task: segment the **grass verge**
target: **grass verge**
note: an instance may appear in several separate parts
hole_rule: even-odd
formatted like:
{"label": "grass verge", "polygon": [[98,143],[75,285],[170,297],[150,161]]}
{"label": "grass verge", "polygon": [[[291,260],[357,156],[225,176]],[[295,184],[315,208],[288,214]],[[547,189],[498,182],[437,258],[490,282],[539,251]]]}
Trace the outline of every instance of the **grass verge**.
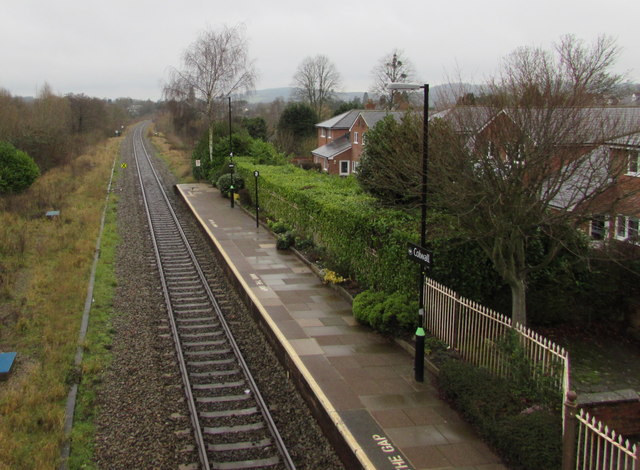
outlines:
{"label": "grass verge", "polygon": [[106,213],[104,229],[102,236],[100,255],[97,266],[89,326],[84,345],[84,355],[81,367],[81,376],[76,403],[74,424],[71,436],[71,451],[69,462],[69,469],[90,469],[97,468],[92,464],[95,438],[95,418],[99,410],[96,403],[96,398],[102,379],[103,373],[112,361],[111,348],[113,332],[111,321],[113,313],[113,301],[117,284],[115,264],[116,250],[120,241],[117,229],[117,197],[112,196],[109,200]]}
{"label": "grass verge", "polygon": [[[120,138],[112,138],[65,166],[52,169],[42,176],[24,194],[0,197],[0,351],[16,351],[18,355],[12,376],[0,385],[0,469],[52,469],[58,466],[64,434],[63,430],[66,396],[76,373],[72,365],[101,216],[105,201],[105,190],[114,158],[119,152]],[[49,210],[60,210],[60,216],[48,220],[43,214]]]}
{"label": "grass verge", "polygon": [[177,178],[179,183],[191,183],[196,181],[192,176],[191,159],[189,153],[173,146],[165,136],[155,132],[152,127],[149,127],[149,135],[150,139],[157,152],[157,154],[168,166],[170,170]]}

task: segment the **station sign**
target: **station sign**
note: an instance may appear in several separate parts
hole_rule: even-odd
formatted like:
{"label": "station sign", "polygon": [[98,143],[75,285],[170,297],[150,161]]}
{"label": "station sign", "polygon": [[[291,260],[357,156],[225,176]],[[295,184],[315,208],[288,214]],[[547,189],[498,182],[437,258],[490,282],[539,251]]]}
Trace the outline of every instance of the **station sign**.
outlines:
{"label": "station sign", "polygon": [[417,262],[428,267],[431,263],[432,257],[432,253],[428,251],[423,247],[412,243],[408,243],[407,250],[409,259],[415,262]]}

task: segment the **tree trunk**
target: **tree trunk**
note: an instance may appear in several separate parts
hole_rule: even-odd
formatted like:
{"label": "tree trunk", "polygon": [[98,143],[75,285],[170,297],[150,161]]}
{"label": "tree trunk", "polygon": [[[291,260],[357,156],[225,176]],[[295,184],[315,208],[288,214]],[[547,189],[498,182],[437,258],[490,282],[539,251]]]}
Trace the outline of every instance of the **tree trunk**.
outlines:
{"label": "tree trunk", "polygon": [[209,151],[210,162],[212,162],[213,158],[213,125],[212,122],[209,126],[209,135],[208,139]]}
{"label": "tree trunk", "polygon": [[511,289],[512,301],[512,323],[514,327],[517,322],[525,327],[527,325],[526,316],[526,288],[524,280],[520,279],[517,279],[509,283]]}

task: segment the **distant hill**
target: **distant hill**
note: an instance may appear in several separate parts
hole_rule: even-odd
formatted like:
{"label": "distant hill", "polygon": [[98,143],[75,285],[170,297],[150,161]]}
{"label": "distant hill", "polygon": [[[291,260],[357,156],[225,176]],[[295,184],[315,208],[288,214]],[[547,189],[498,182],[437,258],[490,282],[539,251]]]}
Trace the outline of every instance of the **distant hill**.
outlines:
{"label": "distant hill", "polygon": [[[280,88],[273,88],[258,90],[242,95],[238,98],[245,100],[250,104],[269,103],[279,98],[288,101],[292,96],[295,89],[292,87],[282,87]],[[340,92],[336,93],[337,98],[343,101],[350,101],[357,97],[358,98],[362,99],[365,92],[361,91],[362,92]]]}
{"label": "distant hill", "polygon": [[[270,103],[279,98],[287,101],[291,99],[295,89],[292,87],[282,87],[280,88],[271,88],[258,90],[239,96],[239,99],[246,100],[249,104]],[[445,97],[458,94],[463,90],[466,92],[472,92],[478,94],[482,88],[476,85],[464,84],[456,84],[454,85],[438,85],[430,87],[430,106],[442,101]],[[339,100],[347,102],[357,98],[362,99],[365,91],[356,91],[352,92],[337,92],[336,96]],[[370,92],[369,98],[374,98]]]}
{"label": "distant hill", "polygon": [[246,100],[249,104],[269,103],[279,98],[287,101],[290,97],[293,91],[293,87],[283,87],[279,88],[272,88],[252,91],[252,92],[241,95],[238,99]]}

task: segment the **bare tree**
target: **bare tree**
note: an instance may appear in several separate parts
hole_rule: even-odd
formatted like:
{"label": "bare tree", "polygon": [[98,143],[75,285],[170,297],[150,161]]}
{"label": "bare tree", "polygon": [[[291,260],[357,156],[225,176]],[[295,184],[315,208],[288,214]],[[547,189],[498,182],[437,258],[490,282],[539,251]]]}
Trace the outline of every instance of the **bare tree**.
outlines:
{"label": "bare tree", "polygon": [[311,106],[319,117],[325,116],[324,109],[327,102],[341,85],[341,77],[333,63],[324,55],[317,55],[314,57],[309,57],[305,58],[298,68],[293,78],[294,85],[296,89],[296,96]]}
{"label": "bare tree", "polygon": [[[526,325],[526,288],[529,275],[549,265],[561,250],[570,248],[567,235],[593,217],[595,200],[608,204],[608,208],[601,205],[597,211],[607,210],[629,194],[616,193],[614,197],[603,198],[604,193],[611,196],[622,168],[609,157],[606,141],[640,130],[639,122],[627,119],[633,111],[593,106],[619,82],[620,78],[608,72],[612,62],[607,59],[617,49],[611,40],[599,40],[591,50],[573,40],[563,39],[556,56],[545,50],[533,48],[519,48],[505,59],[501,74],[484,88],[487,92],[479,101],[482,105],[453,107],[434,116],[429,126],[429,198],[431,207],[439,207],[456,219],[460,235],[476,241],[492,262],[497,272],[512,290],[512,320]],[[359,179],[365,179],[365,188],[392,203],[416,204],[420,199],[422,123],[420,116],[410,115],[399,122],[389,118],[368,133],[367,146],[361,161]],[[544,252],[532,260],[530,247],[540,243],[544,239]]]}
{"label": "bare tree", "polygon": [[248,47],[243,28],[239,26],[231,27],[224,26],[220,31],[206,30],[184,52],[182,60],[183,64],[181,69],[171,68],[169,81],[164,88],[165,99],[185,102],[198,109],[208,122],[209,136],[209,157],[213,160],[213,133],[214,109],[217,101],[233,93],[251,90],[254,86],[256,75],[253,63],[248,56]]}
{"label": "bare tree", "polygon": [[404,56],[403,50],[395,49],[392,52],[382,57],[379,62],[373,69],[371,73],[374,81],[370,91],[380,97],[380,104],[385,109],[392,109],[397,108],[397,92],[394,90],[388,90],[387,85],[390,83],[409,83],[415,81],[415,73],[414,68],[410,60]]}
{"label": "bare tree", "polygon": [[[558,57],[542,49],[520,48],[506,58],[501,75],[491,83],[483,106],[457,107],[444,117],[448,127],[433,139],[434,155],[432,171],[437,204],[456,216],[462,230],[477,240],[512,291],[512,319],[526,325],[526,296],[527,278],[532,272],[546,267],[566,244],[567,229],[579,227],[592,217],[591,203],[616,185],[621,168],[609,158],[606,141],[631,131],[620,114],[604,108],[592,107],[621,80],[610,72],[617,49],[612,39],[600,38],[590,50],[571,37],[565,37],[557,48]],[[541,237],[545,240],[545,253],[533,263],[528,254],[528,246]]]}
{"label": "bare tree", "polygon": [[623,79],[622,75],[611,73],[609,69],[614,65],[620,53],[620,49],[611,36],[599,36],[589,48],[585,47],[584,42],[571,35],[567,35],[562,37],[560,42],[555,46],[559,55],[563,74],[569,78],[573,93],[580,95],[588,94],[598,98],[610,94]]}

